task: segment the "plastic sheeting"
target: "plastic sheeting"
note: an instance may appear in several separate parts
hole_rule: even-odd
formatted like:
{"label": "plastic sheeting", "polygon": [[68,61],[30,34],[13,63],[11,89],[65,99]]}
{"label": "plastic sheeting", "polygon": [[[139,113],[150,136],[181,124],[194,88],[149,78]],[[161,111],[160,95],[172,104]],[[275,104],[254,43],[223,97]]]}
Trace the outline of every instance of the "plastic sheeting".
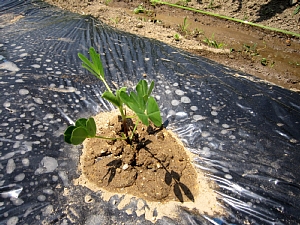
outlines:
{"label": "plastic sheeting", "polygon": [[[169,120],[169,128],[176,132],[189,150],[199,156],[195,161],[194,165],[208,172],[208,176],[219,185],[218,194],[220,203],[228,213],[228,217],[212,218],[205,215],[196,215],[184,209],[180,210],[179,219],[162,218],[155,224],[300,224],[300,175],[299,171],[300,153],[300,98],[299,94],[259,81],[259,80],[203,58],[178,50],[159,42],[125,33],[106,26],[90,17],[86,17],[64,11],[39,1],[1,0],[0,5],[0,85],[1,91],[0,102],[1,106],[0,113],[0,218],[1,224],[153,224],[141,216],[127,215],[125,211],[117,208],[116,203],[121,200],[116,196],[108,202],[103,201],[100,193],[94,193],[87,188],[72,185],[72,180],[79,176],[77,167],[82,146],[72,146],[63,142],[64,129],[78,118],[94,115],[99,112],[112,110],[112,106],[100,97],[105,88],[103,84],[83,69],[77,56],[78,52],[86,53],[91,45],[101,53],[107,78],[111,86],[134,86],[146,73],[147,79],[156,81],[155,95],[162,110],[164,120]],[[86,196],[94,199],[93,204],[83,200]],[[129,206],[134,211],[136,203],[133,198]]]}

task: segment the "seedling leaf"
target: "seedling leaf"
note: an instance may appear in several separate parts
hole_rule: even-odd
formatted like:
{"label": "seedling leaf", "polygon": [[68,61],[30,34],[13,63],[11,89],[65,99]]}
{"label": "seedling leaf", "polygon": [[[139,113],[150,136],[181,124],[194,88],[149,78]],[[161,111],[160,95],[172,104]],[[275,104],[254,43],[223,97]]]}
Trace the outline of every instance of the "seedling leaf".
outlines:
{"label": "seedling leaf", "polygon": [[99,53],[98,55],[94,48],[91,47],[89,50],[90,55],[92,62],[90,61],[89,60],[87,57],[80,53],[78,53],[78,57],[82,60],[82,67],[86,69],[98,78],[102,80],[104,80],[105,76],[104,71],[102,64],[101,58]]}
{"label": "seedling leaf", "polygon": [[144,99],[142,95],[137,94],[133,92],[131,92],[130,95],[130,97],[132,100],[142,112],[144,112],[146,108],[145,100]]}
{"label": "seedling leaf", "polygon": [[75,126],[78,127],[86,127],[86,125],[87,119],[85,118],[81,118],[79,119],[75,122]]}
{"label": "seedling leaf", "polygon": [[116,106],[116,107],[120,107],[122,104],[120,100],[119,100],[117,96],[115,96],[112,92],[106,91],[105,91],[102,96],[102,97],[110,102]]}
{"label": "seedling leaf", "polygon": [[100,75],[95,72],[95,68],[96,69],[94,65],[89,61],[87,57],[86,57],[80,53],[78,53],[78,57],[82,60],[83,64],[82,62],[82,67],[86,69],[90,72],[95,76],[100,79],[101,79]]}
{"label": "seedling leaf", "polygon": [[149,97],[147,107],[147,114],[149,118],[154,124],[155,126],[160,127],[162,124],[162,119],[160,113],[159,107],[156,101],[153,97]]}
{"label": "seedling leaf", "polygon": [[138,107],[136,106],[135,106],[134,102],[135,102],[134,98],[129,96],[128,95],[126,92],[120,92],[120,98],[122,102],[123,102],[131,109],[135,112],[136,111],[138,111]]}
{"label": "seedling leaf", "polygon": [[77,145],[82,143],[88,136],[88,133],[86,129],[82,127],[76,127],[73,131],[71,137],[71,139],[70,140],[73,145]]}
{"label": "seedling leaf", "polygon": [[147,95],[150,96],[153,90],[154,86],[154,81],[152,81],[148,90],[148,91]]}
{"label": "seedling leaf", "polygon": [[140,80],[136,86],[136,90],[139,95],[144,96],[146,93],[147,95],[147,88],[148,90],[147,82],[144,80]]}
{"label": "seedling leaf", "polygon": [[97,53],[94,48],[91,47],[89,50],[90,56],[94,65],[94,66],[96,70],[94,71],[98,73],[97,74],[101,75],[101,76],[104,80],[105,76],[104,71],[102,64],[101,57],[100,59],[100,54]]}
{"label": "seedling leaf", "polygon": [[96,124],[94,118],[90,117],[86,122],[86,128],[88,135],[89,138],[95,137],[96,133]]}
{"label": "seedling leaf", "polygon": [[64,141],[68,143],[68,144],[72,144],[71,139],[72,134],[73,130],[77,127],[73,126],[69,126],[64,133]]}
{"label": "seedling leaf", "polygon": [[138,117],[144,125],[149,126],[149,121],[148,116],[144,113],[136,113]]}

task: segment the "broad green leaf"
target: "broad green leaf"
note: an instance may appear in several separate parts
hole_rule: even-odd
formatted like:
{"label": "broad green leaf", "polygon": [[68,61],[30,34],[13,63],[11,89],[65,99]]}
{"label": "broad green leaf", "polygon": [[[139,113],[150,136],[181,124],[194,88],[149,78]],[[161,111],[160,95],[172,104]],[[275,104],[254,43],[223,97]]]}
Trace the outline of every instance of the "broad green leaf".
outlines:
{"label": "broad green leaf", "polygon": [[86,122],[86,128],[88,135],[89,138],[95,137],[96,133],[96,124],[94,118],[90,117]]}
{"label": "broad green leaf", "polygon": [[144,100],[143,101],[143,96],[141,96],[133,92],[131,92],[130,95],[130,97],[132,100],[141,111],[144,112],[146,108],[146,104]]}
{"label": "broad green leaf", "polygon": [[78,119],[75,123],[75,126],[78,127],[84,127],[85,129],[87,120],[86,118],[82,118]]}
{"label": "broad green leaf", "polygon": [[138,95],[142,96],[146,95],[148,91],[147,92],[148,88],[147,81],[145,80],[140,80],[137,85],[136,88],[136,92],[137,90]]}
{"label": "broad green leaf", "polygon": [[136,108],[134,106],[135,104],[133,99],[129,96],[128,95],[126,92],[120,92],[120,97],[121,101],[125,104],[131,109],[134,111],[136,111],[132,108]]}
{"label": "broad green leaf", "polygon": [[125,91],[126,93],[127,87],[123,87],[119,89],[120,93],[122,91]]}
{"label": "broad green leaf", "polygon": [[159,107],[156,101],[153,97],[149,97],[148,103],[147,106],[147,114],[149,118],[154,124],[155,126],[160,127],[162,124],[162,119],[160,113]]}
{"label": "broad green leaf", "polygon": [[148,117],[145,113],[136,113],[138,117],[144,125],[149,126],[149,122]]}
{"label": "broad green leaf", "polygon": [[152,81],[148,90],[148,91],[147,95],[150,96],[153,90],[154,86],[154,81]]}
{"label": "broad green leaf", "polygon": [[103,98],[107,100],[113,104],[117,107],[120,107],[122,104],[122,102],[112,93],[108,91],[105,91],[102,96]]}
{"label": "broad green leaf", "polygon": [[71,137],[71,139],[70,140],[73,145],[77,145],[82,143],[88,136],[87,130],[85,128],[81,127],[76,127],[73,131]]}
{"label": "broad green leaf", "polygon": [[126,92],[120,92],[120,97],[122,101],[125,104],[132,110],[137,114],[142,114],[145,112],[141,110],[138,105],[134,100],[134,99],[129,96],[128,95]]}
{"label": "broad green leaf", "polygon": [[71,138],[73,130],[77,127],[73,126],[69,126],[64,133],[64,141],[70,144],[72,144],[71,142]]}
{"label": "broad green leaf", "polygon": [[120,89],[116,91],[116,97],[118,102],[120,102],[120,104],[123,104],[121,99],[120,98],[120,92],[126,92],[127,88],[128,87],[124,87],[120,88]]}

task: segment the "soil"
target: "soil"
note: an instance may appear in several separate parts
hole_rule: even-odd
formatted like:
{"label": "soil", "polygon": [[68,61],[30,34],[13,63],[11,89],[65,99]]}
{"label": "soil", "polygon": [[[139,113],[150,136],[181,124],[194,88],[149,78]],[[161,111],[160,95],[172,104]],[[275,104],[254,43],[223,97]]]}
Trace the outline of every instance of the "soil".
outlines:
{"label": "soil", "polygon": [[[115,190],[119,192],[125,191],[143,198],[156,201],[164,201],[169,199],[182,201],[194,201],[194,197],[197,193],[196,186],[197,175],[186,154],[182,146],[164,129],[159,129],[151,126],[147,127],[142,125],[137,128],[131,145],[125,140],[116,140],[114,141],[102,139],[90,139],[84,143],[85,152],[82,163],[83,169],[83,174],[92,182],[99,186],[110,191]],[[99,129],[98,134],[107,137],[112,137],[112,133],[115,137],[122,138],[121,133],[123,129],[121,125],[122,123],[120,116],[115,116],[107,121],[105,118],[105,124],[99,124],[99,121],[103,120],[103,115],[99,115],[96,119]],[[134,126],[134,122],[128,119],[129,129],[132,130]]]}
{"label": "soil", "polygon": [[[158,203],[168,209],[157,209],[158,205],[152,205],[158,213],[158,219],[164,215],[171,215],[177,210],[173,207],[178,205],[199,213],[206,213],[210,215],[218,214],[222,214],[222,209],[218,206],[216,193],[213,190],[213,183],[207,181],[207,179],[201,171],[197,171],[191,163],[192,155],[186,151],[183,145],[170,130],[141,125],[137,129],[133,138],[131,145],[124,140],[86,139],[83,144],[83,153],[80,159],[80,165],[81,177],[74,183],[85,186],[95,191],[100,191],[105,194],[112,193],[111,195],[118,193],[142,199],[149,203]],[[111,112],[101,113],[94,117],[97,125],[97,135],[116,138],[121,138],[123,129],[119,111],[116,110]],[[129,130],[132,130],[134,126],[134,121],[128,119]]]}
{"label": "soil", "polygon": [[[48,2],[67,10],[86,15],[91,15],[112,26],[124,31],[158,40],[179,48],[204,57],[246,73],[256,76],[269,83],[275,84],[294,91],[300,92],[300,42],[299,37],[262,29],[245,24],[239,23],[165,5],[151,5],[150,1],[142,0],[104,0],[100,1],[86,0],[45,0]],[[285,30],[299,34],[300,28],[300,12],[296,13],[300,3],[291,5],[289,1],[275,0],[267,0],[263,1],[255,0],[248,1],[234,0],[183,0],[179,1],[169,0],[173,3],[235,18],[271,27]],[[132,11],[141,4],[144,11],[136,14]],[[174,38],[175,33],[179,35],[179,39]],[[210,41],[210,46],[206,43]]]}

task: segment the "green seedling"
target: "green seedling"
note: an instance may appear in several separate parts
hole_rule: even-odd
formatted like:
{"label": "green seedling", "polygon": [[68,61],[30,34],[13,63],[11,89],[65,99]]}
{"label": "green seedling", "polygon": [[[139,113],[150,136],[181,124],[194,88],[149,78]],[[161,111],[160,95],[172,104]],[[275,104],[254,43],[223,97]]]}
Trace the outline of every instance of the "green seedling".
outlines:
{"label": "green seedling", "polygon": [[116,26],[120,21],[121,19],[118,17],[114,17],[116,18],[111,18],[111,20]]}
{"label": "green seedling", "polygon": [[293,62],[291,61],[288,63],[297,67],[300,66],[300,63],[298,62]]}
{"label": "green seedling", "polygon": [[298,6],[297,6],[293,12],[293,15],[297,15],[300,11],[300,5]]}
{"label": "green seedling", "polygon": [[188,33],[187,28],[189,25],[187,22],[187,17],[185,17],[183,21],[183,24],[179,25],[179,28],[181,32],[187,34]]}
{"label": "green seedling", "polygon": [[268,64],[268,60],[266,58],[262,58],[261,61],[260,61],[263,66],[267,66]]}
{"label": "green seedling", "polygon": [[213,47],[218,49],[223,47],[226,45],[223,43],[219,43],[214,39],[214,35],[213,33],[210,39],[206,37],[204,37],[206,38],[202,41],[208,45],[208,46]]}
{"label": "green seedling", "polygon": [[193,37],[198,37],[198,36],[203,34],[203,30],[198,29],[200,28],[195,28],[191,33],[191,35],[195,36]]}
{"label": "green seedling", "polygon": [[[122,119],[123,130],[122,137],[118,138],[110,137],[105,137],[96,135],[96,125],[93,118],[81,118],[76,121],[75,126],[69,126],[64,133],[64,138],[67,143],[77,145],[82,143],[87,138],[100,138],[113,140],[120,139],[126,140],[130,144],[139,123],[142,122],[144,125],[149,126],[149,120],[157,127],[162,127],[162,119],[160,113],[159,107],[154,97],[150,96],[154,87],[154,82],[152,81],[149,86],[146,80],[140,80],[136,86],[134,91],[127,93],[127,86],[116,90],[113,94],[105,79],[105,75],[100,56],[95,50],[94,48],[90,48],[89,51],[91,61],[85,56],[80,53],[78,55],[82,62],[82,67],[86,69],[103,82],[107,90],[103,93],[102,97],[110,102],[119,109]],[[127,123],[128,118],[136,118],[136,123],[129,136],[129,127]],[[124,105],[125,105],[136,114],[132,117],[127,117]]]}
{"label": "green seedling", "polygon": [[210,0],[210,1],[207,7],[208,8],[213,10],[214,9],[222,7],[219,5],[215,5],[215,4],[214,0]]}
{"label": "green seedling", "polygon": [[190,2],[192,1],[190,0],[181,0],[175,3],[177,5],[183,6],[187,6],[189,1]]}
{"label": "green seedling", "polygon": [[214,7],[214,0],[211,0],[208,6],[209,9],[213,9]]}
{"label": "green seedling", "polygon": [[174,33],[174,37],[175,41],[179,41],[180,40],[180,36],[177,32],[175,35]]}
{"label": "green seedling", "polygon": [[104,4],[107,6],[108,6],[108,4],[113,0],[105,0]]}
{"label": "green seedling", "polygon": [[270,61],[270,60],[266,58],[262,58],[260,61],[263,66],[268,66],[268,64],[270,68],[273,68],[275,64],[275,62],[274,61]]}
{"label": "green seedling", "polygon": [[244,44],[243,47],[244,50],[243,51],[248,54],[252,56],[258,56],[259,54],[257,47],[257,43],[252,44],[254,45],[250,45]]}
{"label": "green seedling", "polygon": [[138,7],[133,10],[135,14],[144,13],[146,11],[142,4],[141,3]]}

